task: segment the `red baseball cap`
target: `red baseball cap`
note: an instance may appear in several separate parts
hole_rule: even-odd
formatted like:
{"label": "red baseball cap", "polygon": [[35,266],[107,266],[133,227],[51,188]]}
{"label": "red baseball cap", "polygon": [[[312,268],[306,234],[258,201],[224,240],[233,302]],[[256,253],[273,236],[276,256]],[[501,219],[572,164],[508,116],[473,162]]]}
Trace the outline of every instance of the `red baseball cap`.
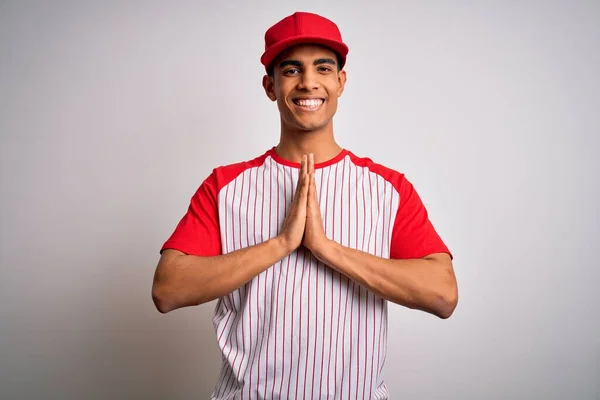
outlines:
{"label": "red baseball cap", "polygon": [[336,52],[339,55],[340,69],[345,65],[348,52],[348,48],[342,39],[340,31],[336,24],[330,20],[314,13],[302,12],[297,12],[286,17],[269,28],[265,34],[265,51],[261,57],[261,62],[267,69],[272,62],[282,51],[291,46],[299,44],[317,44],[325,46]]}

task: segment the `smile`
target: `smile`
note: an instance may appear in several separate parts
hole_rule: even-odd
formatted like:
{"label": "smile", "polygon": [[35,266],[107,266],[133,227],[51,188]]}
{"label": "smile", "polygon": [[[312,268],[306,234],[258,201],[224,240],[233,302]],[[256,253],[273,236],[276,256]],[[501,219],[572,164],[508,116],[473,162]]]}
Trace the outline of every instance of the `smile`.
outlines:
{"label": "smile", "polygon": [[310,111],[316,110],[324,103],[324,99],[295,99],[293,100],[294,104],[303,109],[308,110],[312,110]]}

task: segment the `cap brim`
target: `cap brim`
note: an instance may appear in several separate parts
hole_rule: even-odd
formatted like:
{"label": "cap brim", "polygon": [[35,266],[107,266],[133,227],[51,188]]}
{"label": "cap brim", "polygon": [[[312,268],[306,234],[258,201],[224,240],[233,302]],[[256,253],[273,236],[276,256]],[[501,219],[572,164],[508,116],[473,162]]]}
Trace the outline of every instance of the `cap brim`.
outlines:
{"label": "cap brim", "polygon": [[336,52],[341,57],[340,62],[340,70],[345,64],[348,51],[348,47],[343,43],[319,37],[308,37],[304,36],[302,37],[293,37],[278,43],[272,46],[267,50],[264,53],[261,57],[261,62],[267,69],[277,56],[291,46],[302,44],[313,44],[325,46]]}

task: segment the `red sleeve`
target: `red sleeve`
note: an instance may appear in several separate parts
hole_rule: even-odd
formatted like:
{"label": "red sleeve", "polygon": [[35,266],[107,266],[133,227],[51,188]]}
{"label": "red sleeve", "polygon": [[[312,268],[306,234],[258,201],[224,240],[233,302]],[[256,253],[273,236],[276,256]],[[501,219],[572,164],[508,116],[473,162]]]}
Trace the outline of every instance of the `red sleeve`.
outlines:
{"label": "red sleeve", "polygon": [[163,245],[159,253],[166,249],[175,249],[190,255],[207,256],[221,255],[221,246],[218,213],[217,186],[216,175],[214,171],[201,185],[191,199],[189,207],[186,213],[180,221],[172,234]]}
{"label": "red sleeve", "polygon": [[452,258],[452,255],[434,228],[428,216],[428,213],[418,194],[412,184],[402,175],[399,184],[399,193],[400,197],[398,209],[394,224],[391,241],[390,258],[395,259],[421,258],[432,253],[448,253]]}

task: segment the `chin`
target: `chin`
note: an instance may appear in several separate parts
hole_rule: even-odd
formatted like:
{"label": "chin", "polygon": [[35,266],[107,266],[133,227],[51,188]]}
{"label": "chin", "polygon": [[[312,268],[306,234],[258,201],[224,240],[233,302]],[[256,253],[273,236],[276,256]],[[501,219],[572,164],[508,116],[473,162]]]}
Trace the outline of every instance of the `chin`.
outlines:
{"label": "chin", "polygon": [[312,118],[306,118],[306,116],[297,116],[293,114],[288,114],[287,118],[282,118],[282,122],[288,129],[293,131],[310,132],[322,130],[326,128],[331,123],[331,119],[315,116]]}
{"label": "chin", "polygon": [[318,131],[323,129],[328,125],[326,124],[300,124],[296,126],[297,129],[304,132],[311,132]]}
{"label": "chin", "polygon": [[296,120],[294,125],[296,129],[309,132],[312,131],[316,131],[321,130],[327,127],[330,121],[300,121]]}

